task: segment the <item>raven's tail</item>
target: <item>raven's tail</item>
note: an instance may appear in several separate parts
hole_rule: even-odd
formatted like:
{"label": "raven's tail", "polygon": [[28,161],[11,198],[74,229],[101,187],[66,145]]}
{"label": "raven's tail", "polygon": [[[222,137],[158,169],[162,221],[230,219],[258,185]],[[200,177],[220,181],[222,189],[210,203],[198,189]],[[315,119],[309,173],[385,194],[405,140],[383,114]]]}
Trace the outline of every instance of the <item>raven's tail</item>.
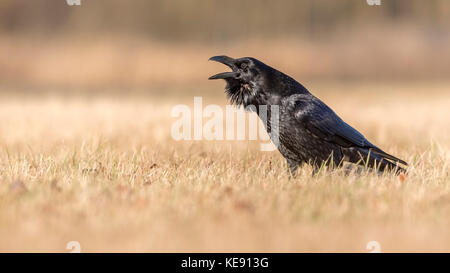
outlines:
{"label": "raven's tail", "polygon": [[408,164],[404,161],[384,152],[380,149],[364,148],[359,148],[353,147],[351,148],[346,148],[342,151],[344,155],[345,160],[356,164],[363,165],[382,172],[385,171],[395,171],[396,173],[407,172],[400,164],[407,166]]}

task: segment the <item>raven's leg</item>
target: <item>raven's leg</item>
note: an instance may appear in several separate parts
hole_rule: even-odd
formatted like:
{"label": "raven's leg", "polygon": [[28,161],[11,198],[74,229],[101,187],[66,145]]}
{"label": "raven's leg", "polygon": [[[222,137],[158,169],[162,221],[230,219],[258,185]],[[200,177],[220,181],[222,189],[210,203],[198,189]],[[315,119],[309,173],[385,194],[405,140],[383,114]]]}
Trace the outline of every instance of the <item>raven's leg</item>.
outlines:
{"label": "raven's leg", "polygon": [[314,176],[318,174],[324,167],[323,165],[313,164],[312,165],[313,170],[312,172],[312,176]]}
{"label": "raven's leg", "polygon": [[343,156],[341,151],[342,150],[337,147],[330,147],[332,148],[331,152],[327,158],[323,157],[323,155],[310,160],[309,162],[313,168],[312,176],[316,175],[324,170],[330,170],[341,167],[342,166],[343,160]]}
{"label": "raven's leg", "polygon": [[299,162],[294,160],[288,159],[287,158],[288,170],[289,177],[293,177],[292,178],[296,177],[298,168],[298,167],[303,164]]}

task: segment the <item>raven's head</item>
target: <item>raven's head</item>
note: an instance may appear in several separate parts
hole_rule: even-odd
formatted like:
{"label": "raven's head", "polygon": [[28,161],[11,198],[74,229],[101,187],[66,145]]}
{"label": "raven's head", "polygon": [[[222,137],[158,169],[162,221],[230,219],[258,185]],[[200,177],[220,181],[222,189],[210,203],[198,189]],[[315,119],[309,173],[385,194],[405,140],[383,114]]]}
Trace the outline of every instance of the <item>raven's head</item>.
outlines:
{"label": "raven's head", "polygon": [[209,77],[210,80],[217,79],[224,79],[227,83],[225,91],[230,99],[231,103],[246,106],[253,103],[256,96],[261,92],[262,92],[261,87],[263,84],[264,79],[263,74],[264,70],[268,68],[265,64],[253,58],[247,57],[236,59],[226,56],[214,56],[209,59],[226,65],[231,68],[232,72],[223,72]]}

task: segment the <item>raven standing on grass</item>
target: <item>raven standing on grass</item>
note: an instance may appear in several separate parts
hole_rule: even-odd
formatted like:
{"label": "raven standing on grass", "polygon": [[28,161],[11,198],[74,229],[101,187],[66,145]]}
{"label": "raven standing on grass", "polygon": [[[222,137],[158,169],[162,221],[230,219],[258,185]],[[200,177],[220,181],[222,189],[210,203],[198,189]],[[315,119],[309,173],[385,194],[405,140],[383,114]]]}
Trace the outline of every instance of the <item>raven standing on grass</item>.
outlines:
{"label": "raven standing on grass", "polygon": [[[245,107],[252,105],[259,109],[259,105],[266,105],[269,110],[271,105],[279,105],[279,133],[278,137],[279,143],[278,148],[280,152],[286,159],[292,174],[304,163],[312,164],[315,173],[324,165],[331,167],[341,166],[343,161],[369,166],[380,171],[389,170],[404,171],[397,163],[407,165],[406,162],[385,152],[371,143],[360,133],[342,120],[336,113],[320,100],[313,95],[302,85],[287,75],[253,58],[247,57],[236,59],[225,56],[216,56],[209,59],[229,66],[233,71],[216,74],[208,79],[224,79],[227,83],[225,90],[232,104]],[[271,128],[270,119],[268,117],[266,128],[270,134]],[[258,110],[257,114],[262,118]]]}

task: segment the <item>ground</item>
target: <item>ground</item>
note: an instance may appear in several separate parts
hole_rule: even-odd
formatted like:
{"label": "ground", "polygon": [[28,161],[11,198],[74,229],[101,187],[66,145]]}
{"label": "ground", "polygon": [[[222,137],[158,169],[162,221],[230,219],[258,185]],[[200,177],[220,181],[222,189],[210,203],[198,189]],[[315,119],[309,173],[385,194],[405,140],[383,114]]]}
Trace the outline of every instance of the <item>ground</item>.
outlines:
{"label": "ground", "polygon": [[2,90],[0,102],[0,251],[49,251],[68,252],[66,246],[69,241],[79,241],[82,252],[95,251],[237,251],[241,252],[336,251],[367,252],[368,241],[378,241],[382,251],[449,251],[450,180],[449,175],[450,151],[450,83],[338,83],[332,84],[306,83],[307,87],[333,108],[342,118],[362,132],[372,143],[410,163],[408,175],[399,177],[393,174],[376,175],[371,173],[345,175],[341,170],[323,172],[312,178],[310,167],[301,168],[298,178],[288,179],[285,161],[278,152],[261,152],[257,141],[174,141],[171,136],[171,124],[176,120],[169,114],[175,104],[193,104],[193,95],[203,95],[203,105],[213,103],[224,107],[227,102],[221,90],[224,86],[216,82],[205,85],[200,89],[180,87],[160,91],[156,88],[148,91],[115,94],[103,93],[93,95],[83,92],[61,95],[60,89],[47,92]]}

